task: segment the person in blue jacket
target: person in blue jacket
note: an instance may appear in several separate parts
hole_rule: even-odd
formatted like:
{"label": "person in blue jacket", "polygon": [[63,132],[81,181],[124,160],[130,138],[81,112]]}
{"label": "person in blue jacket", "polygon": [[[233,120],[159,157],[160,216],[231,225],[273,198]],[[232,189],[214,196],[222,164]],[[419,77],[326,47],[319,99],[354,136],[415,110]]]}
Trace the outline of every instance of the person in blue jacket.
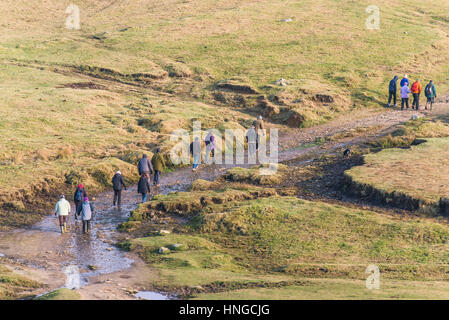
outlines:
{"label": "person in blue jacket", "polygon": [[401,89],[405,84],[408,86],[410,85],[407,74],[405,74],[403,79],[401,80],[400,85]]}
{"label": "person in blue jacket", "polygon": [[393,107],[396,107],[397,99],[397,86],[398,76],[394,76],[394,78],[390,81],[389,86],[389,90],[388,107],[392,106],[391,105],[391,101],[393,97],[393,103],[394,103]]}

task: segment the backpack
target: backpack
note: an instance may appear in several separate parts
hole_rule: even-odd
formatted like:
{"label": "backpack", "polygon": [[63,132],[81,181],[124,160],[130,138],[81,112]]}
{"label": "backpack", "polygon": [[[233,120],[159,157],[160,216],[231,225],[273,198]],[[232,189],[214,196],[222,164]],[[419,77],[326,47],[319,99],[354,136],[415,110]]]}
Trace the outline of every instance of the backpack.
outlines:
{"label": "backpack", "polygon": [[413,83],[411,88],[412,92],[415,92],[417,90],[418,84],[419,83],[415,82]]}
{"label": "backpack", "polygon": [[426,95],[430,96],[432,92],[432,89],[430,85],[427,85],[425,91],[426,91]]}
{"label": "backpack", "polygon": [[81,189],[77,189],[75,196],[75,200],[77,201],[81,201],[82,199],[82,193]]}

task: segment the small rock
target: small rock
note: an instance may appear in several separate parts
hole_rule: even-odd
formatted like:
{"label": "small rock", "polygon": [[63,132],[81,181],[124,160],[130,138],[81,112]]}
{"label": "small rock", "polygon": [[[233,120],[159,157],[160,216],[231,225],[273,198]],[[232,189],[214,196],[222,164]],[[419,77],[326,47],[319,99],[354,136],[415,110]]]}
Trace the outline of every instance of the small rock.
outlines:
{"label": "small rock", "polygon": [[110,247],[109,247],[105,249],[108,251],[112,251],[114,249]]}
{"label": "small rock", "polygon": [[93,271],[97,270],[97,266],[93,265],[88,265],[88,269],[92,271]]}
{"label": "small rock", "polygon": [[161,254],[165,254],[170,253],[170,249],[169,249],[165,247],[161,247],[158,249],[158,253]]}
{"label": "small rock", "polygon": [[4,257],[5,255],[2,253],[0,253],[0,257]]}
{"label": "small rock", "polygon": [[171,232],[167,230],[160,230],[159,233],[159,235],[164,235],[172,233]]}
{"label": "small rock", "polygon": [[412,120],[416,120],[420,118],[419,117],[417,114],[413,114],[412,116]]}
{"label": "small rock", "polygon": [[282,19],[281,22],[290,22],[293,20],[290,18],[285,18],[287,19]]}

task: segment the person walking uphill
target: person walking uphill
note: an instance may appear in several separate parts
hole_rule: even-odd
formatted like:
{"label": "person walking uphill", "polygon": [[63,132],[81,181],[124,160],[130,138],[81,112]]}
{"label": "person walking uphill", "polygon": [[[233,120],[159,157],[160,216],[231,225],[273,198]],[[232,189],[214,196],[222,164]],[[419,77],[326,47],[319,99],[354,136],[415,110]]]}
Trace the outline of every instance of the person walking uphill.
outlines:
{"label": "person walking uphill", "polygon": [[212,156],[215,160],[215,147],[216,147],[215,143],[215,139],[214,135],[210,132],[206,137],[205,139],[206,151],[205,159],[205,163],[209,163],[209,159],[211,152],[212,154]]}
{"label": "person walking uphill", "polygon": [[62,194],[61,194],[58,202],[56,203],[54,211],[55,216],[58,216],[61,234],[68,231],[67,230],[67,220],[71,210],[70,203],[66,200],[64,195]]}
{"label": "person walking uphill", "polygon": [[155,186],[160,187],[160,182],[159,184],[160,176],[161,172],[163,171],[166,165],[163,157],[161,153],[161,149],[159,148],[158,148],[153,156],[151,161],[154,171],[154,175],[153,182]]}
{"label": "person walking uphill", "polygon": [[77,216],[76,213],[83,202],[83,200],[86,196],[87,198],[87,192],[86,192],[84,187],[83,184],[79,184],[76,189],[74,194],[75,212],[75,220],[77,220]]}
{"label": "person walking uphill", "polygon": [[113,205],[114,206],[117,204],[119,208],[121,205],[121,192],[123,188],[127,191],[127,188],[125,184],[123,176],[122,176],[120,171],[117,171],[113,178],[112,179],[113,188],[114,192]]}
{"label": "person walking uphill", "polygon": [[434,100],[437,96],[436,89],[434,84],[432,80],[430,80],[430,82],[426,85],[425,90],[425,95],[427,99],[427,100],[425,107],[426,111],[427,109],[428,104],[430,104],[430,110],[432,110],[433,106]]}
{"label": "person walking uphill", "polygon": [[418,79],[416,79],[416,81],[412,84],[411,89],[411,90],[413,97],[412,109],[414,109],[416,106],[416,110],[419,110],[419,103],[420,95],[422,91],[422,86]]}
{"label": "person walking uphill", "polygon": [[258,150],[260,142],[260,135],[259,131],[262,131],[264,136],[265,136],[264,128],[264,124],[263,119],[261,115],[259,115],[257,119],[253,123],[256,133],[256,149]]}
{"label": "person walking uphill", "polygon": [[411,91],[407,84],[404,84],[401,89],[401,100],[402,98],[401,106],[401,110],[403,110],[404,109],[404,105],[406,105],[406,108],[409,109],[409,94]]}
{"label": "person walking uphill", "polygon": [[142,203],[145,203],[147,200],[147,195],[150,191],[150,186],[148,177],[146,173],[144,173],[140,178],[138,184],[138,188],[137,192],[141,194],[142,194]]}
{"label": "person walking uphill", "polygon": [[153,167],[150,160],[148,158],[146,154],[143,154],[142,158],[141,159],[138,164],[138,172],[141,177],[145,172],[147,175],[149,180],[150,174],[154,173],[153,172]]}
{"label": "person walking uphill", "polygon": [[396,108],[397,102],[397,86],[398,76],[394,76],[394,78],[390,81],[389,86],[389,95],[388,102],[387,106],[390,107],[391,105],[391,101],[393,98],[393,107]]}
{"label": "person walking uphill", "polygon": [[81,217],[83,225],[82,229],[83,233],[88,233],[90,230],[90,222],[92,218],[92,215],[94,211],[94,207],[92,203],[89,201],[88,197],[84,197],[84,201],[77,212],[77,216],[81,214]]}

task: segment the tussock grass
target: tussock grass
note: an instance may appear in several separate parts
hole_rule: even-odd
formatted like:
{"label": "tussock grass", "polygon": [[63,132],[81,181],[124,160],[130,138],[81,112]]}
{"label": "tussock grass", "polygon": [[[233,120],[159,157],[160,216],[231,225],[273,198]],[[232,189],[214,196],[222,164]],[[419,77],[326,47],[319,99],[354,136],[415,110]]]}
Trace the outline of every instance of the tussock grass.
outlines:
{"label": "tussock grass", "polygon": [[9,268],[0,264],[0,299],[5,300],[16,299],[21,297],[23,292],[32,290],[41,286],[38,282],[34,281],[22,276],[15,273]]}

